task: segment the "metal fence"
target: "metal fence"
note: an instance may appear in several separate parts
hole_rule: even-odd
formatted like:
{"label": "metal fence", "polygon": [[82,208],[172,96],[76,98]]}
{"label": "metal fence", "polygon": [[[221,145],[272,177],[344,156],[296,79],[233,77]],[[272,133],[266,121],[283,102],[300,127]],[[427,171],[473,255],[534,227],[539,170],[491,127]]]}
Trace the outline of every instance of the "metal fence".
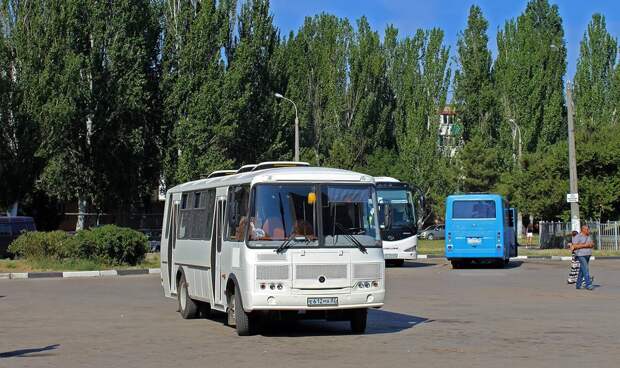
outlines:
{"label": "metal fence", "polygon": [[[603,223],[596,221],[587,221],[586,223],[590,228],[591,236],[595,244],[595,249],[604,250],[620,250],[620,222],[616,221]],[[539,222],[539,229],[540,232],[539,243],[541,249],[556,248],[565,248],[571,240],[571,226],[570,222]]]}

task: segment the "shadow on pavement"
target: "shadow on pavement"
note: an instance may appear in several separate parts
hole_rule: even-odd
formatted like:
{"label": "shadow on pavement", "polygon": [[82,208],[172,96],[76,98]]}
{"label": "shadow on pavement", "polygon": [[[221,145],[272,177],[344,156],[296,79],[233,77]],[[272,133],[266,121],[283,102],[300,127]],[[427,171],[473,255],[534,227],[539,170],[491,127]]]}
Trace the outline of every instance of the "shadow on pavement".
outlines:
{"label": "shadow on pavement", "polygon": [[29,357],[46,356],[50,354],[43,354],[29,355],[32,354],[39,353],[56,349],[61,345],[57,344],[53,344],[55,345],[51,345],[44,347],[38,348],[24,349],[5,352],[0,353],[0,358],[21,357]]}
{"label": "shadow on pavement", "polygon": [[402,267],[403,268],[415,268],[428,267],[437,266],[437,264],[435,263],[427,263],[412,261],[406,261]]}
{"label": "shadow on pavement", "polygon": [[522,261],[510,261],[507,265],[503,266],[499,266],[493,263],[485,262],[473,262],[462,265],[459,269],[512,269],[521,267],[524,262]]}
{"label": "shadow on pavement", "polygon": [[[282,336],[293,337],[316,336],[351,335],[350,323],[345,321],[306,320],[298,319],[286,322],[275,321],[264,326],[259,332],[260,335],[267,336]],[[369,309],[368,316],[366,335],[396,333],[416,326],[427,321],[428,319],[416,316],[381,310]]]}

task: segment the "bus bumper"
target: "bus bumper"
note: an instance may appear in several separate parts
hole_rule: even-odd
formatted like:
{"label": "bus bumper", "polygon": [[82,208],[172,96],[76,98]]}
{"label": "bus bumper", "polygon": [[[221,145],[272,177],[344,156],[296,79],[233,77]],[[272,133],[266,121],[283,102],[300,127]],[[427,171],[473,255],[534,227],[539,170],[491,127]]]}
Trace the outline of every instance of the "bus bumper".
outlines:
{"label": "bus bumper", "polygon": [[413,237],[396,241],[383,241],[383,251],[385,260],[401,259],[408,260],[413,260],[417,259],[417,236],[413,236]]}
{"label": "bus bumper", "polygon": [[[251,305],[244,305],[244,311],[249,312],[256,310],[332,310],[345,309],[368,308],[379,308],[383,306],[384,302],[385,290],[379,290],[364,292],[358,292],[345,294],[325,293],[319,293],[313,290],[313,294],[280,294],[274,293],[273,295],[265,294],[258,294],[253,296]],[[338,297],[338,305],[322,306],[308,306],[308,298],[316,298],[319,297]]]}

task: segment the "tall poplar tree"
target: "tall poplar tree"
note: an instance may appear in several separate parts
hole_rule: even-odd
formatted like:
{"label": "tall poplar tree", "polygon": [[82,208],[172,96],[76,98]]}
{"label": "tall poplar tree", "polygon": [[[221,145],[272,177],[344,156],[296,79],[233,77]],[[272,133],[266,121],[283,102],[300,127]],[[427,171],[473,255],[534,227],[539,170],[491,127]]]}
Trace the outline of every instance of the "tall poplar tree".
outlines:
{"label": "tall poplar tree", "polygon": [[503,133],[506,137],[510,135],[509,120],[513,119],[520,128],[522,135],[524,153],[553,143],[565,137],[565,115],[563,83],[563,77],[566,71],[566,52],[562,22],[557,5],[549,5],[548,0],[531,0],[523,13],[515,20],[507,21],[503,29],[499,31],[497,36],[498,56],[495,63],[494,72],[495,85],[501,107]]}
{"label": "tall poplar tree", "polygon": [[[29,14],[18,18],[15,30],[18,82],[23,92],[22,106],[25,114],[38,122],[43,137],[37,153],[46,161],[39,185],[49,194],[63,200],[77,200],[79,213],[85,213],[89,207],[100,212],[109,206],[117,207],[140,201],[151,193],[158,169],[157,140],[159,130],[158,105],[158,15],[154,4],[146,0],[122,0],[114,4],[74,0],[35,0],[19,3],[15,14]],[[84,216],[78,216],[77,228],[84,226]]]}
{"label": "tall poplar tree", "polygon": [[229,25],[235,20],[228,10],[235,7],[234,2],[207,0],[202,2],[184,1],[168,1],[164,10],[166,29],[164,43],[162,90],[164,97],[164,124],[163,135],[165,155],[164,173],[166,185],[170,186],[175,183],[195,179],[212,171],[232,167],[233,158],[227,150],[234,130],[222,122],[221,106],[223,102],[224,61],[220,52],[229,38]]}
{"label": "tall poplar tree", "polygon": [[577,126],[591,131],[603,125],[610,125],[613,116],[614,104],[612,91],[614,74],[618,49],[617,41],[606,29],[605,17],[600,14],[594,14],[580,44],[580,51],[575,78],[575,91],[574,95],[576,120]]}
{"label": "tall poplar tree", "polygon": [[488,38],[487,34],[488,24],[479,6],[472,5],[469,12],[467,27],[464,31],[460,33],[457,42],[457,68],[454,79],[454,99],[460,121],[464,128],[463,137],[467,142],[472,135],[481,134],[486,138],[492,139],[496,136],[495,95],[491,76],[492,56],[488,46]]}
{"label": "tall poplar tree", "polygon": [[248,0],[242,4],[238,19],[235,37],[226,48],[226,71],[222,88],[221,120],[224,126],[232,132],[228,148],[234,153],[233,160],[238,165],[271,159],[268,154],[270,147],[280,128],[274,118],[274,110],[276,102],[274,95],[272,60],[280,36],[273,23],[273,18],[269,11],[269,0]]}

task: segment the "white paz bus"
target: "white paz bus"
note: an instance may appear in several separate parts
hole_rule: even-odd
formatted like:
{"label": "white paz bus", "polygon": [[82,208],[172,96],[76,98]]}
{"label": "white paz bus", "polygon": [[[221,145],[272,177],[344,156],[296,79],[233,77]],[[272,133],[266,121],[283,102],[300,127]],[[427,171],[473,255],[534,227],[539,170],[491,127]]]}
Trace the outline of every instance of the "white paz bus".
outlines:
{"label": "white paz bus", "polygon": [[383,245],[384,255],[386,262],[399,266],[403,265],[405,260],[412,260],[417,259],[417,224],[415,208],[412,191],[409,185],[391,177],[375,177],[379,214],[379,220]]}
{"label": "white paz bus", "polygon": [[383,307],[385,289],[384,260],[379,231],[377,202],[373,177],[345,170],[311,167],[307,163],[285,162],[267,162],[234,173],[229,171],[214,173],[208,178],[179,185],[167,191],[161,250],[161,280],[165,296],[178,299],[179,310],[183,318],[193,318],[202,310],[212,309],[227,313],[227,324],[236,326],[239,335],[248,335],[256,332],[258,319],[270,314],[303,314],[307,318],[319,318],[350,321],[353,332],[362,334],[366,329],[367,309]]}

